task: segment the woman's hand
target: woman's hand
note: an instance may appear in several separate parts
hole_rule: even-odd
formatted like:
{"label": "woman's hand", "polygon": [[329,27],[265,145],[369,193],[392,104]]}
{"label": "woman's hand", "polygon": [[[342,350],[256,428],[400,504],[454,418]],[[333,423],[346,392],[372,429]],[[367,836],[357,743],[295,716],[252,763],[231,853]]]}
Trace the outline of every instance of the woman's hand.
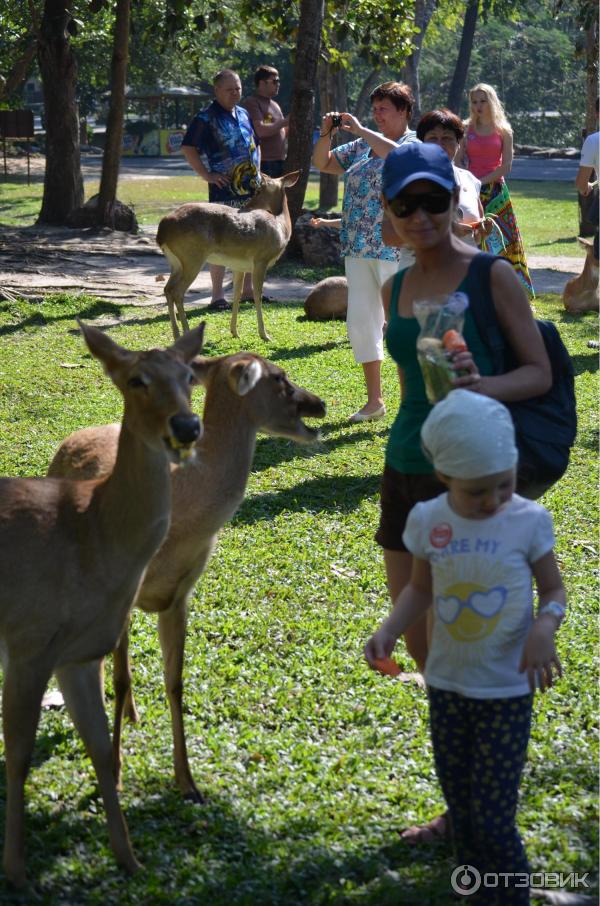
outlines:
{"label": "woman's hand", "polygon": [[342,120],[342,128],[350,132],[354,135],[360,136],[364,128],[357,118],[348,112],[341,114]]}
{"label": "woman's hand", "polygon": [[477,365],[470,351],[466,350],[455,354],[450,365],[455,372],[454,383],[455,388],[462,388],[479,392],[482,379]]}
{"label": "woman's hand", "polygon": [[477,242],[480,243],[492,232],[494,225],[493,220],[489,217],[484,217],[478,224],[476,228],[474,228],[474,237]]}
{"label": "woman's hand", "polygon": [[377,669],[375,662],[383,658],[390,657],[396,643],[397,639],[383,624],[369,639],[364,647],[364,656],[371,668]]}
{"label": "woman's hand", "polygon": [[541,615],[536,619],[531,628],[526,639],[518,672],[526,672],[531,691],[535,692],[537,686],[542,693],[552,686],[555,678],[562,676],[562,667],[556,652],[554,639],[556,627],[556,622],[552,616]]}
{"label": "woman's hand", "polygon": [[334,111],[335,112],[328,112],[322,117],[320,133],[320,137],[331,136],[337,132],[339,127],[333,125],[333,118],[343,116],[339,113]]}

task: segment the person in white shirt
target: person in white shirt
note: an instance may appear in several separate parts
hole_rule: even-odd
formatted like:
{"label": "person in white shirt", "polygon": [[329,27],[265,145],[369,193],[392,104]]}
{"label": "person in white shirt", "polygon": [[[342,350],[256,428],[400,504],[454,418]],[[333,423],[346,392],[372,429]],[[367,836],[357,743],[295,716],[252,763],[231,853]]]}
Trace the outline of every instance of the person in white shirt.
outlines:
{"label": "person in white shirt", "polygon": [[[600,130],[588,135],[584,141],[581,151],[580,164],[575,181],[576,188],[582,196],[587,197],[594,193],[595,203],[588,209],[585,219],[595,222],[594,247],[594,257],[598,263],[599,253],[599,242],[598,221],[599,217],[598,190],[597,184],[600,168]],[[596,117],[598,117],[600,99],[596,98]],[[595,182],[590,181],[595,172]]]}
{"label": "person in white shirt", "polygon": [[[527,857],[515,823],[519,783],[527,752],[534,690],[546,690],[562,672],[553,637],[565,613],[566,595],[553,552],[554,540],[551,516],[543,506],[514,494],[517,457],[514,429],[510,414],[502,402],[458,388],[435,406],[423,424],[420,440],[447,492],[413,507],[402,539],[414,557],[411,580],[398,597],[392,611],[365,646],[365,659],[377,670],[390,657],[397,640],[409,626],[430,610],[433,630],[424,674],[430,702],[430,723],[436,770],[448,807],[458,865],[474,867],[482,877],[505,874],[507,889],[487,892],[486,903],[529,904],[529,889],[516,884],[517,875],[529,873]],[[537,587],[539,602],[537,617],[533,611],[532,575]]]}

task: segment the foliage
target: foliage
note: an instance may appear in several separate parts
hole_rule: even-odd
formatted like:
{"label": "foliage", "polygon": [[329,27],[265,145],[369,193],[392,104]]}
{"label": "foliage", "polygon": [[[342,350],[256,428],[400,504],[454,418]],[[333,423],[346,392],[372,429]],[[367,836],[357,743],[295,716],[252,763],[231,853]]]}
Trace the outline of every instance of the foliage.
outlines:
{"label": "foliage", "polygon": [[[170,729],[155,620],[136,613],[132,633],[133,680],[142,722],[126,726],[123,805],[144,871],[129,880],[114,866],[91,766],[64,710],[43,712],[27,792],[28,859],[35,886],[26,901],[56,906],[69,904],[260,906],[399,906],[448,906],[451,857],[444,847],[409,848],[398,842],[398,828],[432,817],[442,807],[427,730],[427,703],[423,692],[369,672],[361,657],[362,644],[389,607],[381,554],[372,537],[378,514],[378,487],[390,418],[375,425],[349,426],[346,417],[362,403],[362,379],[353,363],[343,324],[305,322],[300,304],[269,305],[268,322],[275,342],[268,346],[257,340],[253,311],[241,311],[242,342],[282,364],[293,379],[326,398],[329,410],[320,444],[302,449],[285,440],[260,437],[245,503],[225,531],[191,605],[185,676],[186,723],[192,764],[207,801],[200,807],[181,801],[172,778]],[[519,819],[534,871],[588,872],[596,863],[597,706],[593,653],[597,646],[595,568],[597,564],[596,432],[597,356],[587,349],[587,339],[597,333],[595,316],[566,316],[556,296],[535,301],[538,314],[556,320],[575,359],[580,431],[569,473],[544,499],[555,517],[558,557],[568,590],[570,614],[557,639],[565,674],[554,690],[536,701],[530,754],[523,780]],[[58,442],[74,428],[113,421],[121,415],[118,395],[86,352],[75,330],[74,316],[103,319],[118,342],[141,349],[170,340],[165,309],[119,307],[87,298],[62,296],[41,305],[0,304],[0,473],[14,475],[42,474]],[[208,355],[237,351],[240,344],[229,337],[227,315],[208,315]],[[398,393],[395,369],[388,358],[383,367],[386,400],[393,411]],[[1,886],[0,899],[4,904],[25,902]],[[397,655],[405,668],[412,666],[402,644]]]}
{"label": "foliage", "polygon": [[[513,124],[517,142],[525,144],[564,146],[570,144],[579,147],[585,108],[584,61],[575,57],[574,50],[578,27],[571,13],[564,9],[555,19],[548,15],[547,4],[538,4],[538,8],[526,8],[526,16],[515,13],[510,20],[491,15],[478,23],[469,73],[469,86],[481,81],[495,86]],[[447,61],[456,57],[458,44],[455,20],[449,19],[447,26],[441,14],[434,18],[426,36],[421,62],[421,88],[424,99],[423,110],[443,104],[447,95],[450,76]],[[550,119],[530,117],[533,111],[559,111],[559,117]],[[463,113],[468,113],[465,99]]]}

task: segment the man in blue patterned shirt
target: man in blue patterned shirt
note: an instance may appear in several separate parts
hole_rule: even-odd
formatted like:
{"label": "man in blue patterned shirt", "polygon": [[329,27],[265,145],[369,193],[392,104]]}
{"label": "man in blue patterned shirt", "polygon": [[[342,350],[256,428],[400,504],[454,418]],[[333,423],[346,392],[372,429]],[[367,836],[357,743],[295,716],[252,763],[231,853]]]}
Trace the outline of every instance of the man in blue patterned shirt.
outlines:
{"label": "man in blue patterned shirt", "polygon": [[[209,185],[209,202],[239,208],[253,196],[260,182],[260,152],[259,143],[247,111],[238,104],[242,94],[242,88],[239,76],[229,68],[218,72],[213,81],[215,100],[196,115],[188,127],[182,143],[182,152],[188,163]],[[209,309],[222,310],[230,307],[223,297],[223,282],[225,267],[218,265],[210,265],[212,285],[212,299]],[[242,297],[252,296],[250,274],[246,274]]]}

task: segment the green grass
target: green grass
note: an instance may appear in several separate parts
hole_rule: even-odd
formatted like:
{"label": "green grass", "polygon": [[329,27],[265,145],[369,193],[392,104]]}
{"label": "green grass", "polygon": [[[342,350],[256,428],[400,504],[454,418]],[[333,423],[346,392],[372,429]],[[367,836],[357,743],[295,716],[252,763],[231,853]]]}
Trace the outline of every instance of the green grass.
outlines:
{"label": "green grass", "polygon": [[567,256],[582,257],[584,253],[576,239],[579,225],[578,220],[577,194],[573,185],[567,182],[511,181],[509,177],[509,187],[515,212],[527,254],[532,255]]}
{"label": "green grass", "polygon": [[[527,255],[567,256],[582,257],[583,253],[577,241],[578,213],[575,188],[569,183],[557,182],[511,181],[510,188],[517,219],[522,233]],[[134,207],[140,225],[156,224],[161,217],[178,205],[190,201],[203,201],[207,199],[207,183],[191,175],[141,179],[121,178],[118,195],[120,200]],[[24,178],[9,178],[8,182],[0,183],[0,224],[25,226],[34,222],[41,205],[43,182],[39,178],[28,187]],[[318,176],[311,173],[304,206],[313,210],[318,207]],[[99,181],[93,180],[85,183],[85,198],[89,198],[98,191]]]}
{"label": "green grass", "polygon": [[[372,537],[378,518],[378,486],[391,416],[382,422],[349,427],[346,417],[363,402],[362,380],[347,343],[344,324],[305,322],[300,304],[266,305],[266,322],[274,341],[269,346],[257,339],[253,311],[241,312],[241,343],[230,339],[227,315],[208,315],[207,355],[251,348],[284,365],[292,379],[322,396],[329,404],[321,442],[307,449],[273,438],[260,437],[245,502],[221,535],[218,547],[192,599],[186,663],[185,716],[192,768],[207,801],[203,808],[181,801],[172,778],[170,730],[155,621],[136,613],[132,633],[134,680],[141,724],[126,727],[123,804],[143,872],[131,880],[121,876],[113,861],[92,770],[67,716],[61,710],[43,713],[27,793],[28,866],[36,888],[23,899],[11,896],[0,880],[1,903],[247,906],[398,906],[449,906],[450,855],[443,847],[407,848],[398,841],[397,829],[434,816],[444,805],[434,774],[424,693],[368,671],[361,657],[361,646],[388,609],[382,556]],[[570,616],[558,637],[565,678],[536,704],[530,755],[523,780],[519,823],[535,871],[592,872],[597,864],[597,702],[593,652],[597,649],[597,499],[597,355],[587,348],[587,338],[596,335],[596,317],[566,315],[557,296],[536,299],[537,314],[556,320],[575,360],[580,425],[568,475],[544,497],[555,519],[558,557],[568,592]],[[112,313],[123,319],[110,335],[136,349],[169,342],[168,320],[164,308],[128,308],[63,295],[39,305],[0,303],[0,475],[42,475],[58,442],[73,429],[120,418],[119,397],[74,332],[75,313],[89,320]],[[386,399],[392,413],[399,399],[395,371],[388,358],[383,369]],[[404,668],[412,666],[401,643],[398,654]],[[0,780],[0,821],[6,791]]]}

